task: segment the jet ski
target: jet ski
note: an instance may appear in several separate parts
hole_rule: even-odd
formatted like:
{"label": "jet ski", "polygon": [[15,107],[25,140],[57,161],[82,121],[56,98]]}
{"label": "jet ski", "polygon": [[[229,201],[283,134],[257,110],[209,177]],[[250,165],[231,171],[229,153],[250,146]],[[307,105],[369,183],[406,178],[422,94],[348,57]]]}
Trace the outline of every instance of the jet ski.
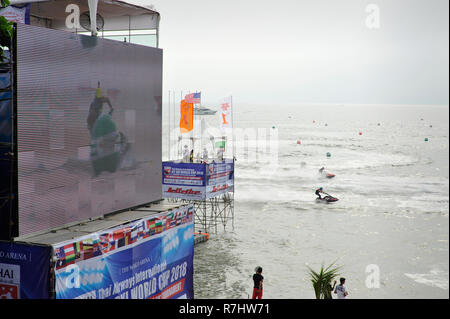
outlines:
{"label": "jet ski", "polygon": [[325,168],[321,168],[319,171],[319,172],[321,175],[322,176],[327,178],[331,178],[335,177],[335,174],[330,173],[325,170],[323,169]]}
{"label": "jet ski", "polygon": [[327,178],[331,178],[335,177],[335,174],[329,173],[324,173],[324,176]]}
{"label": "jet ski", "polygon": [[338,198],[334,197],[330,195],[328,195],[322,198],[323,199],[316,198],[316,201],[319,202],[329,203],[338,201]]}

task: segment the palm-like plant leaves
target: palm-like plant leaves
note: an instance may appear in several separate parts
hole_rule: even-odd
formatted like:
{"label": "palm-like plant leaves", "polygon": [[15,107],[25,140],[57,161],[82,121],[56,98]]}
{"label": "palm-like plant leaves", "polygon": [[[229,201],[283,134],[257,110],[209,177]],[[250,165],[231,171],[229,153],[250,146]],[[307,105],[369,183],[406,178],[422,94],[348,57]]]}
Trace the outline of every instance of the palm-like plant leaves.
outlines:
{"label": "palm-like plant leaves", "polygon": [[326,297],[330,298],[331,290],[330,292],[329,287],[335,278],[339,275],[339,271],[341,267],[333,267],[334,263],[325,268],[324,267],[323,263],[319,272],[314,271],[313,269],[308,266],[310,279],[312,283],[315,293],[316,299],[325,299]]}
{"label": "palm-like plant leaves", "polygon": [[[3,47],[9,47],[11,43],[11,39],[13,35],[13,31],[12,22],[8,21],[5,17],[1,16],[0,17],[0,62],[4,61],[3,60]],[[9,0],[0,0],[0,9],[6,7],[10,4]]]}

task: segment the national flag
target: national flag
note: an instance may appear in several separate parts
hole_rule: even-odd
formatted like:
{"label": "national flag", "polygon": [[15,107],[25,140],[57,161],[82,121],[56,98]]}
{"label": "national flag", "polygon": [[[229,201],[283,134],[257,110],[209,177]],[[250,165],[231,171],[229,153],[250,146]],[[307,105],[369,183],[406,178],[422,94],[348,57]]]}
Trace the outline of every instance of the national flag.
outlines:
{"label": "national flag", "polygon": [[181,133],[187,133],[193,130],[193,103],[188,103],[184,100],[182,100],[180,104],[180,129]]}
{"label": "national flag", "polygon": [[150,219],[146,220],[145,219],[144,226],[144,234],[143,238],[147,238],[147,237],[151,236],[151,228],[152,220]]}
{"label": "national flag", "polygon": [[117,242],[118,243],[118,247],[121,247],[129,245],[131,242],[131,232],[127,231],[126,233],[125,231],[124,237],[120,238]]}
{"label": "national flag", "polygon": [[201,93],[199,91],[198,93],[194,93],[194,99],[192,103],[196,104],[200,104],[201,97]]}
{"label": "national flag", "polygon": [[93,248],[93,241],[90,237],[89,239],[86,239],[81,242],[81,247],[80,247],[82,251],[86,251],[94,249]]}
{"label": "national flag", "polygon": [[92,253],[93,257],[101,255],[100,243],[99,239],[95,239],[93,242],[93,251]]}
{"label": "national flag", "polygon": [[197,104],[201,103],[201,94],[199,91],[198,93],[194,93],[193,96],[193,102],[191,103]]}
{"label": "national flag", "polygon": [[164,231],[164,221],[161,219],[157,219],[156,224],[155,222],[156,233],[160,233]]}
{"label": "national flag", "polygon": [[198,104],[201,103],[201,94],[202,93],[199,92],[195,93],[187,94],[185,97],[185,101],[188,103]]}
{"label": "national flag", "polygon": [[122,229],[121,229],[113,231],[113,239],[116,240],[117,240],[124,237],[125,235],[126,228]]}
{"label": "national flag", "polygon": [[81,256],[81,252],[83,249],[83,242],[81,241],[77,241],[75,244],[75,254],[76,258],[80,258]]}
{"label": "national flag", "polygon": [[114,238],[114,234],[112,233],[105,233],[100,235],[100,242],[102,253],[105,253],[114,250],[116,247],[116,241]]}
{"label": "national flag", "polygon": [[55,249],[55,255],[57,258],[57,259],[61,260],[65,258],[65,254],[64,249],[63,247],[59,247]]}
{"label": "national flag", "polygon": [[193,103],[193,96],[194,94],[193,93],[185,95],[185,98],[184,99],[186,103]]}
{"label": "national flag", "polygon": [[182,224],[182,220],[184,215],[184,212],[181,210],[177,212],[176,215],[176,225],[178,225]]}
{"label": "national flag", "polygon": [[118,239],[117,243],[118,247],[118,248],[122,247],[126,245],[125,241],[125,237],[123,238]]}
{"label": "national flag", "polygon": [[85,260],[93,257],[93,251],[94,253],[93,246],[93,240],[89,238],[82,241],[80,247],[81,251],[80,254],[80,258],[83,260]]}
{"label": "national flag", "polygon": [[138,238],[142,237],[144,233],[145,228],[144,221],[140,222],[136,225],[137,234]]}
{"label": "national flag", "polygon": [[64,257],[66,261],[67,262],[71,261],[75,259],[75,254],[74,243],[71,243],[64,246],[64,251],[65,257]]}
{"label": "national flag", "polygon": [[222,140],[223,141],[216,141],[215,143],[215,147],[217,148],[221,148],[225,149],[225,146],[226,142]]}
{"label": "national flag", "polygon": [[139,237],[138,233],[139,233],[137,226],[135,229],[134,227],[130,234],[130,243],[133,243],[137,241]]}

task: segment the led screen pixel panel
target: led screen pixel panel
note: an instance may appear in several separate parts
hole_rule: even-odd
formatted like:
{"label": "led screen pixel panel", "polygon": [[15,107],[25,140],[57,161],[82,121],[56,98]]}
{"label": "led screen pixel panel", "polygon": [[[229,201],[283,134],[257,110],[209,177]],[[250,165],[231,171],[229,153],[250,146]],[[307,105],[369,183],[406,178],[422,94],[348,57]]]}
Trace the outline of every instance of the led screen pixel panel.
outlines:
{"label": "led screen pixel panel", "polygon": [[17,98],[18,190],[19,236],[53,228],[161,199],[161,110],[162,76],[162,50],[154,48],[70,33],[61,31],[18,24],[16,33],[17,53]]}

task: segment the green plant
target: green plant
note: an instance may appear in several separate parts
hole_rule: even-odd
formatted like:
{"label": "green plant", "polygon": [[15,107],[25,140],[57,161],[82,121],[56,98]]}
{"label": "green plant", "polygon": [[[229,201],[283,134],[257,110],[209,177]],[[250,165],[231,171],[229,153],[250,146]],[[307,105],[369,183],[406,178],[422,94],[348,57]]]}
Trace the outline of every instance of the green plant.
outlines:
{"label": "green plant", "polygon": [[339,275],[339,271],[341,267],[333,267],[335,263],[333,263],[324,269],[323,263],[319,272],[315,271],[308,266],[309,274],[315,293],[316,299],[331,299],[331,292],[330,288],[334,279]]}
{"label": "green plant", "polygon": [[[0,17],[0,62],[3,61],[4,55],[3,51],[3,47],[10,47],[11,43],[11,39],[13,35],[13,31],[12,22],[8,21],[5,17],[1,16]],[[0,0],[1,6],[1,8],[4,8],[10,5],[10,1],[8,0]]]}

